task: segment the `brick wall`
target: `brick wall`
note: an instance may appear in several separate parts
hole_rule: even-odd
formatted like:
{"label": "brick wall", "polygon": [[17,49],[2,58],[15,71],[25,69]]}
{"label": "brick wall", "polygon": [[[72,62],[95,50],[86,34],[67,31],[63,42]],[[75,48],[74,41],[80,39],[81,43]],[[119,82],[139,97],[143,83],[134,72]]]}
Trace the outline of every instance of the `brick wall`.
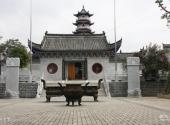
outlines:
{"label": "brick wall", "polygon": [[[152,81],[141,81],[140,84],[141,91],[141,95],[144,97],[149,96],[147,97],[152,96],[157,96],[159,92],[160,93],[163,93],[166,87],[166,81],[158,81],[160,82]],[[112,97],[126,97],[127,95],[128,83],[126,82],[110,82],[109,84],[109,88],[111,96]]]}
{"label": "brick wall", "polygon": [[37,94],[38,83],[32,82],[34,83],[24,82],[20,82],[19,85],[19,97],[22,98],[35,98]]}
{"label": "brick wall", "polygon": [[127,82],[110,82],[109,84],[109,88],[111,97],[126,97],[127,95],[127,89],[128,85],[127,87]]}
{"label": "brick wall", "polygon": [[5,83],[0,83],[0,98],[1,98],[5,97],[6,85]]}
{"label": "brick wall", "polygon": [[142,96],[157,96],[158,94],[159,93],[165,92],[164,91],[166,87],[166,81],[157,81],[159,82],[155,81],[141,81],[140,86],[141,84],[141,92]]}

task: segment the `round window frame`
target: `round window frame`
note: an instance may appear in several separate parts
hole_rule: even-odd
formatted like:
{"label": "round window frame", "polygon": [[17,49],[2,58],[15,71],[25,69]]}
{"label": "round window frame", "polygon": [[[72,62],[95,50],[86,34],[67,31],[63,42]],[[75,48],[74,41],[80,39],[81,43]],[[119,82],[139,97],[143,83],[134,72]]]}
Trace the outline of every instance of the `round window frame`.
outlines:
{"label": "round window frame", "polygon": [[[47,70],[49,74],[53,74],[57,73],[58,69],[58,68],[57,64],[53,63],[50,63],[49,65],[48,63]],[[52,69],[52,71],[49,70]]]}
{"label": "round window frame", "polygon": [[[98,63],[94,63],[92,66],[92,71],[96,74],[98,74],[102,72],[103,71],[103,67],[102,64]],[[100,69],[97,69],[98,68]]]}

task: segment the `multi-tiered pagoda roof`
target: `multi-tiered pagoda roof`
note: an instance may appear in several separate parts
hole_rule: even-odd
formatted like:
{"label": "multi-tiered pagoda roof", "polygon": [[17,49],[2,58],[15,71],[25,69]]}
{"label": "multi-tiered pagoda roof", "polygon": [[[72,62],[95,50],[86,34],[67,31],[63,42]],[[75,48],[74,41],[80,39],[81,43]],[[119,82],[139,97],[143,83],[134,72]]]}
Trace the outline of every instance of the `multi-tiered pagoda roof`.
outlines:
{"label": "multi-tiered pagoda roof", "polygon": [[[93,15],[86,11],[83,6],[83,10],[74,15],[79,18],[77,19],[76,23],[73,24],[77,26],[77,27],[76,31],[72,34],[51,34],[47,32],[46,32],[41,44],[37,44],[32,42],[32,49],[33,55],[47,57],[45,56],[56,57],[110,57],[114,56],[115,50],[118,51],[121,45],[122,41],[122,39],[118,41],[115,43],[110,44],[107,40],[104,32],[101,34],[95,34],[91,32],[90,25],[92,25],[89,18]],[[29,47],[31,44],[31,42],[29,42]]]}
{"label": "multi-tiered pagoda roof", "polygon": [[75,32],[72,33],[76,34],[91,34],[95,33],[91,31],[90,26],[94,24],[95,23],[91,23],[90,18],[90,17],[94,15],[92,14],[91,14],[87,11],[85,10],[84,6],[83,6],[82,10],[76,14],[73,15],[76,16],[78,19],[77,18],[76,23],[72,23],[76,26],[77,26],[77,28]]}

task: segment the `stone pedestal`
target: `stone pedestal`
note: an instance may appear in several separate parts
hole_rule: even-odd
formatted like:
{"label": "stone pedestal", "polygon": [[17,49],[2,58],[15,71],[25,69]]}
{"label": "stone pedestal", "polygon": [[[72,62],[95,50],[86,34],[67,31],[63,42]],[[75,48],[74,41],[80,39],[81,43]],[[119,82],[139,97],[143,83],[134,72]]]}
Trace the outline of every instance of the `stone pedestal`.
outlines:
{"label": "stone pedestal", "polygon": [[141,96],[140,83],[140,78],[139,69],[140,61],[139,57],[129,57],[127,58],[127,62],[128,78],[128,96]]}
{"label": "stone pedestal", "polygon": [[19,73],[20,59],[18,58],[7,58],[6,63],[6,76],[7,74],[6,79],[6,86],[7,96],[12,97],[18,97],[19,91],[18,86],[19,88]]}

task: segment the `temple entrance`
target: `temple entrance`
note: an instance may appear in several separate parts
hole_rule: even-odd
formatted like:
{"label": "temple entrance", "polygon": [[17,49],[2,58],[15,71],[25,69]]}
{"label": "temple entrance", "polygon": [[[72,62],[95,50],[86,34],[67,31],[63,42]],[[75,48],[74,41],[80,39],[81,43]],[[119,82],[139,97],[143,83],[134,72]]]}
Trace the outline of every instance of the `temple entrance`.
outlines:
{"label": "temple entrance", "polygon": [[76,62],[78,63],[72,63],[68,64],[68,80],[82,80],[83,76],[82,71],[82,63],[80,62]]}
{"label": "temple entrance", "polygon": [[68,64],[68,80],[74,80],[75,78],[75,73],[76,75],[75,70],[75,65],[73,64]]}
{"label": "temple entrance", "polygon": [[63,61],[63,72],[64,70],[63,75],[63,80],[83,80],[87,79],[87,66],[86,61]]}

